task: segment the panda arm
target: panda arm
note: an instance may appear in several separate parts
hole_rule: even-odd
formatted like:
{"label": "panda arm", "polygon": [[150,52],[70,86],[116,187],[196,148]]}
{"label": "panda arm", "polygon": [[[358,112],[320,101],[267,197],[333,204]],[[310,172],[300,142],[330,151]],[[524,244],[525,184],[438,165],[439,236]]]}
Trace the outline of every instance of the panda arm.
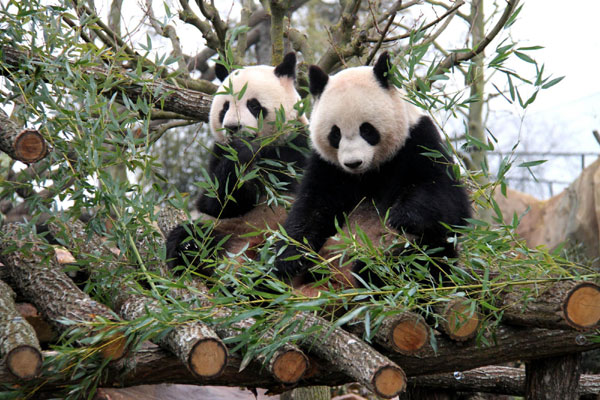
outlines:
{"label": "panda arm", "polygon": [[391,207],[388,222],[391,227],[400,232],[405,232],[431,239],[441,239],[447,236],[447,230],[440,222],[451,225],[461,225],[469,215],[468,208],[464,206],[467,202],[463,189],[449,180],[444,181],[438,181],[416,185],[409,188],[400,196],[396,200]]}
{"label": "panda arm", "polygon": [[[444,149],[439,135],[432,121],[426,117],[422,117],[418,124],[411,128],[410,138],[396,159],[397,163],[396,167],[398,172],[411,171],[410,177],[403,184],[397,198],[393,200],[390,210],[389,223],[396,230],[437,239],[446,238],[447,232],[440,222],[452,225],[460,225],[465,223],[464,218],[470,217],[470,204],[466,191],[457,178],[453,178],[452,159]],[[423,154],[432,150],[439,152],[444,157],[436,158]]]}
{"label": "panda arm", "polygon": [[290,173],[288,169],[291,163],[297,172],[305,168],[307,161],[307,156],[309,152],[309,147],[306,132],[300,132],[292,138],[290,138],[283,143],[265,147],[261,152],[261,160],[265,159],[277,161],[281,164],[278,168],[272,164],[264,165],[265,169],[274,174],[279,182],[287,183],[283,190],[292,191],[294,190],[298,182],[297,174]]}
{"label": "panda arm", "polygon": [[[244,183],[238,188],[232,189],[238,181],[238,177],[236,174],[236,165],[239,170],[244,165],[250,165],[258,155],[256,149],[248,147],[246,143],[239,139],[235,139],[231,142],[231,146],[237,153],[237,162],[226,157],[229,153],[221,145],[215,144],[210,158],[208,172],[211,178],[217,182],[217,186],[216,193],[210,196],[205,192],[201,194],[197,201],[196,206],[199,211],[214,217],[229,218],[243,215],[255,206],[259,192],[258,186],[250,180]],[[229,194],[234,200],[228,198]]]}
{"label": "panda arm", "polygon": [[[326,240],[336,232],[335,220],[341,221],[345,212],[349,212],[356,203],[356,189],[350,178],[332,165],[324,161],[314,153],[310,159],[293,206],[284,224],[284,228],[289,237],[300,243],[306,242],[309,248],[316,252],[320,250]],[[276,275],[280,277],[292,278],[303,274],[311,266],[305,259],[286,260],[286,258],[300,254],[300,248],[290,243],[278,256],[275,263]],[[285,244],[280,241],[277,245],[278,252]]]}

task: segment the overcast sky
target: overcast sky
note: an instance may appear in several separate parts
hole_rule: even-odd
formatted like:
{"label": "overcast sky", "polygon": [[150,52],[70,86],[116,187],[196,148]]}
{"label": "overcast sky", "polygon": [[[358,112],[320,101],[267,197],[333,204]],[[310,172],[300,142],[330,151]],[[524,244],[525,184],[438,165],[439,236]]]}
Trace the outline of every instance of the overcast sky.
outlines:
{"label": "overcast sky", "polygon": [[[522,126],[514,128],[514,132],[520,128],[521,144],[518,150],[525,151],[580,152],[600,153],[600,145],[591,134],[594,129],[600,130],[600,79],[599,75],[600,39],[599,29],[600,2],[596,0],[573,1],[568,8],[556,1],[526,0],[520,18],[512,27],[512,36],[524,45],[541,45],[545,48],[529,53],[540,65],[545,63],[545,71],[555,77],[565,76],[564,80],[550,89],[540,92],[535,102],[526,109]],[[581,171],[581,160],[578,156],[577,157],[548,158],[548,162],[539,171],[539,178],[569,182],[575,179]],[[502,149],[509,149],[516,139],[502,134]],[[504,129],[504,118],[497,118],[489,124],[499,131]],[[549,197],[547,185],[534,194],[540,197]],[[566,186],[554,185],[554,195]],[[590,165],[596,157],[586,157],[585,164]],[[507,124],[513,126],[520,122],[506,120]],[[505,103],[498,103],[498,107],[507,107]],[[515,107],[516,115],[520,112]]]}

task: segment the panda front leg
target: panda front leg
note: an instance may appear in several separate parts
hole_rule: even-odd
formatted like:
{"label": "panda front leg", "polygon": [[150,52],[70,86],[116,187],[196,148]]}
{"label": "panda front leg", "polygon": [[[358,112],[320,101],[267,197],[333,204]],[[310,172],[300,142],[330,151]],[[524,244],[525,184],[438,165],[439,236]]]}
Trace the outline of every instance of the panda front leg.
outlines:
{"label": "panda front leg", "polygon": [[312,251],[319,252],[326,240],[336,232],[335,221],[343,222],[343,215],[349,211],[357,204],[355,187],[344,174],[340,173],[333,165],[329,164],[313,153],[291,210],[283,226],[287,235],[297,243],[286,243],[282,240],[276,245],[277,255],[275,266],[275,272],[277,276],[290,281],[306,273],[313,263],[303,256],[301,249],[304,243]]}
{"label": "panda front leg", "polygon": [[166,251],[167,266],[172,270],[178,267],[182,267],[186,268],[192,266],[195,272],[207,278],[213,274],[213,270],[208,260],[214,257],[216,253],[227,240],[228,236],[213,230],[210,224],[200,221],[198,222],[182,224],[175,227],[167,236]]}
{"label": "panda front leg", "polygon": [[214,190],[202,193],[196,202],[196,208],[201,212],[216,218],[228,218],[240,216],[251,210],[256,204],[259,193],[259,189],[255,182],[249,180],[239,185],[240,174],[247,173],[260,156],[260,152],[255,143],[249,142],[236,138],[229,145],[233,152],[224,145],[220,144],[215,144],[209,161],[208,174],[214,183]]}

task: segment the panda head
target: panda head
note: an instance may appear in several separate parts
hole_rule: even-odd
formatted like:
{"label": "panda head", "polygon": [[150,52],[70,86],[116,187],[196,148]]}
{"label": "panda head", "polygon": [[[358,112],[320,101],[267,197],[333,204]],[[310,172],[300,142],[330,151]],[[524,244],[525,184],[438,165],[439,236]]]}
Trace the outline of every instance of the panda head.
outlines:
{"label": "panda head", "polygon": [[317,66],[311,66],[309,70],[309,89],[315,100],[310,120],[310,135],[313,147],[322,158],[353,174],[360,174],[376,168],[391,158],[401,149],[409,135],[409,127],[417,122],[420,116],[420,110],[405,100],[403,92],[398,89],[388,80],[389,64],[389,56],[384,52],[378,59],[374,67],[361,67],[349,68],[330,77]]}
{"label": "panda head", "polygon": [[[257,128],[262,114],[263,128],[257,135],[264,136],[273,133],[274,128],[272,123],[276,118],[276,113],[282,106],[287,120],[297,119],[297,113],[293,106],[301,99],[295,88],[296,57],[294,53],[288,53],[281,64],[275,67],[262,65],[246,67],[233,71],[230,75],[221,64],[217,64],[216,69],[217,77],[223,82],[213,99],[209,116],[209,121],[212,132],[218,142],[226,143],[230,134],[235,133],[245,127],[252,128]],[[307,124],[305,117],[301,116],[301,122]],[[256,132],[250,128],[250,132]]]}

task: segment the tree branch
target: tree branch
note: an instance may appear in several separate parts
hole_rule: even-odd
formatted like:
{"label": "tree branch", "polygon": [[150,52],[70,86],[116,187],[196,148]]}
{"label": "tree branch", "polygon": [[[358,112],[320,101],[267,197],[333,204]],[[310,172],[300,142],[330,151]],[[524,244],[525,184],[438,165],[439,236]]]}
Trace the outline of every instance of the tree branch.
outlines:
{"label": "tree branch", "polygon": [[502,15],[490,32],[478,43],[474,45],[472,51],[461,53],[451,53],[441,61],[433,75],[440,75],[444,73],[453,66],[473,58],[484,51],[487,46],[497,35],[504,26],[514,11],[520,0],[507,0],[507,4]]}

